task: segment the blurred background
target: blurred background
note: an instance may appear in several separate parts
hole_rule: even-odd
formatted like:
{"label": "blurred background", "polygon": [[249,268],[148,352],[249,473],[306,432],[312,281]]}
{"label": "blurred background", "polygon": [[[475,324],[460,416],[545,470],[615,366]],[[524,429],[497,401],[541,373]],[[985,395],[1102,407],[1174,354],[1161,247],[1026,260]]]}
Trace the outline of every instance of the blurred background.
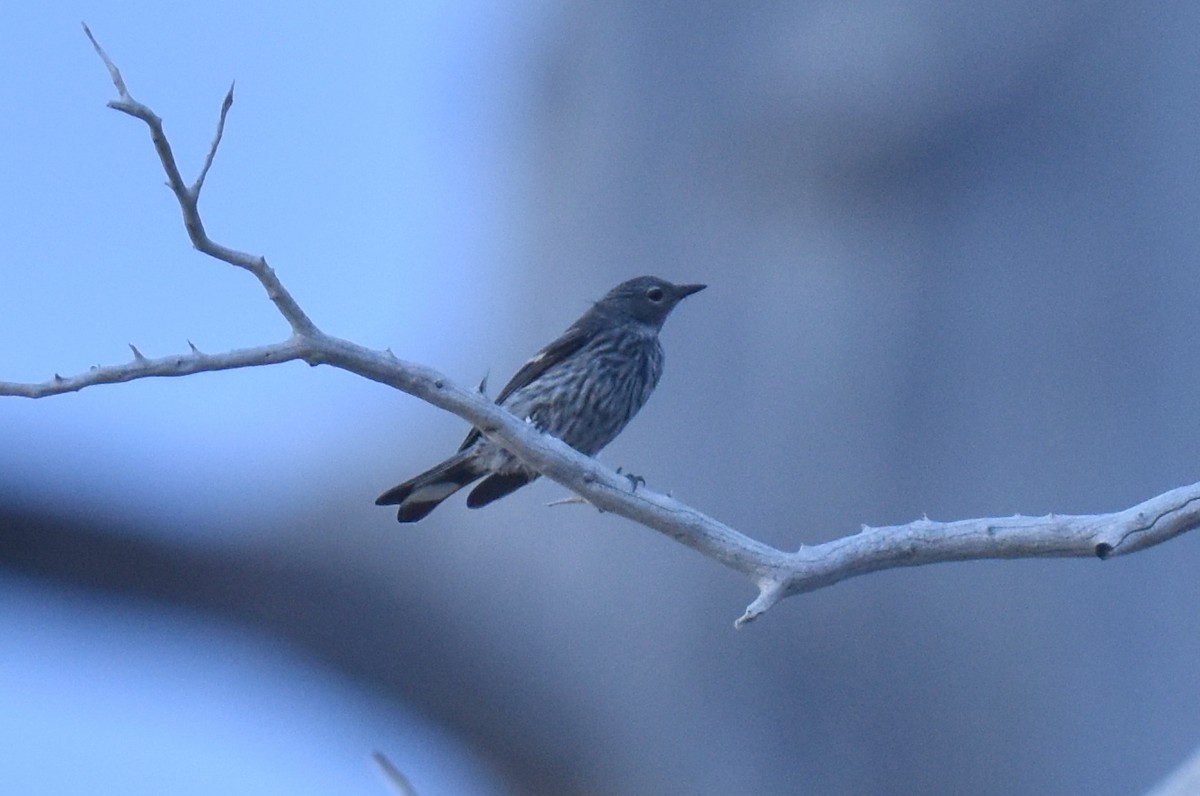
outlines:
{"label": "blurred background", "polygon": [[[1193,3],[829,1],[757,4],[349,3],[282,14],[275,3],[2,6],[0,122],[0,379],[36,381],[129,360],[128,342],[150,357],[283,340],[288,330],[251,277],[192,251],[143,125],[103,107],[115,91],[78,25],[85,18],[139,99],[160,114],[188,180],[202,162],[228,82],[237,78],[236,102],[200,207],[215,240],[265,256],[324,330],[437,368],[464,385],[506,377],[616,282],[644,273],[711,286],[678,310],[664,331],[667,371],[651,403],[602,457],[760,540],[787,549],[910,519],[1114,511],[1200,477],[1200,347],[1195,330],[1200,248],[1200,6]],[[741,632],[731,626],[755,592],[745,579],[645,528],[577,506],[546,508],[565,491],[544,481],[478,513],[454,498],[419,526],[401,527],[374,496],[454,450],[465,424],[411,398],[332,369],[295,365],[108,386],[44,400],[0,400],[0,792],[387,794],[369,754],[383,751],[425,796],[437,794],[1127,794],[1147,791],[1200,745],[1198,537],[1186,537],[1126,559],[978,562],[885,572],[784,602]]]}

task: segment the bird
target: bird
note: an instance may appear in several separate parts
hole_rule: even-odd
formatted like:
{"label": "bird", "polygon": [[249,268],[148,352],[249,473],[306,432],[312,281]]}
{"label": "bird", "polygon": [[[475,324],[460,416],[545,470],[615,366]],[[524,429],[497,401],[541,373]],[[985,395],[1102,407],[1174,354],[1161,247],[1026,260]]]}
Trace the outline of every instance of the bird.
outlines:
{"label": "bird", "polygon": [[[665,321],[681,300],[706,288],[705,284],[675,284],[654,276],[640,276],[617,285],[555,339],[526,362],[496,396],[495,402],[541,431],[554,436],[586,455],[593,456],[613,440],[645,403],[657,385],[663,370],[663,352],[658,335]],[[482,478],[467,497],[468,508],[480,508],[536,480],[540,475],[477,429],[472,429],[454,456],[379,495],[375,505],[396,505],[399,523],[417,522],[457,491]]]}

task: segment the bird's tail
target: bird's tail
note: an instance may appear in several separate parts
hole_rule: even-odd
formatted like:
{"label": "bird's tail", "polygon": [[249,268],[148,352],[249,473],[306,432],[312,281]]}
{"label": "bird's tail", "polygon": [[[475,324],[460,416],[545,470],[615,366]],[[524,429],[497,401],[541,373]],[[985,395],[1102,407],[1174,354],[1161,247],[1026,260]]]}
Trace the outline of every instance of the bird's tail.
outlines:
{"label": "bird's tail", "polygon": [[377,498],[376,505],[398,505],[397,520],[402,523],[415,522],[426,516],[443,501],[460,489],[487,473],[472,456],[473,451],[469,449],[461,452],[411,479],[388,490]]}

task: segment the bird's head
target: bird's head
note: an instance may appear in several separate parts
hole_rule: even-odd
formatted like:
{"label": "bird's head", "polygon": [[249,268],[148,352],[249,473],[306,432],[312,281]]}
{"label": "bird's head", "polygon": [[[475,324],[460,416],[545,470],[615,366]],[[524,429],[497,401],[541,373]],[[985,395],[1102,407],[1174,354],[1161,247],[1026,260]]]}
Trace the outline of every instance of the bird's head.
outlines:
{"label": "bird's head", "polygon": [[641,276],[624,282],[614,288],[597,303],[596,309],[602,313],[623,316],[660,329],[674,307],[684,298],[704,289],[707,285],[699,284],[678,285],[657,277]]}

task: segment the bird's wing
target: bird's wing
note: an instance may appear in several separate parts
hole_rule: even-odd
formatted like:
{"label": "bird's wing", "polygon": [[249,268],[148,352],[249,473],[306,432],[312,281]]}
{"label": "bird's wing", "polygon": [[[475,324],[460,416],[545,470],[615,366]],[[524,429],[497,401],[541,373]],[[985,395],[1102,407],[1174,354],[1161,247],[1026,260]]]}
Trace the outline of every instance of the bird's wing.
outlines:
{"label": "bird's wing", "polygon": [[[584,327],[577,323],[571,327],[561,336],[545,347],[526,362],[513,376],[496,397],[495,402],[499,404],[504,402],[511,394],[533,382],[550,368],[578,352],[590,338]],[[473,427],[458,450],[462,451],[472,445],[480,438],[480,432]]]}

